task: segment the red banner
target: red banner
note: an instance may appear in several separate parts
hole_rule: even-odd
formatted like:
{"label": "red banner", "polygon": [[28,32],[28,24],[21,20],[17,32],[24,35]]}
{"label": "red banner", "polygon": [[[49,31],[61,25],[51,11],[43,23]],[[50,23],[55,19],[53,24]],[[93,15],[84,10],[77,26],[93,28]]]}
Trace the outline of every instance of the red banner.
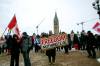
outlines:
{"label": "red banner", "polygon": [[54,35],[50,36],[47,38],[41,38],[40,42],[41,46],[41,49],[48,49],[60,46],[62,46],[66,45],[68,41],[67,40],[67,35],[65,34],[61,34],[57,35]]}

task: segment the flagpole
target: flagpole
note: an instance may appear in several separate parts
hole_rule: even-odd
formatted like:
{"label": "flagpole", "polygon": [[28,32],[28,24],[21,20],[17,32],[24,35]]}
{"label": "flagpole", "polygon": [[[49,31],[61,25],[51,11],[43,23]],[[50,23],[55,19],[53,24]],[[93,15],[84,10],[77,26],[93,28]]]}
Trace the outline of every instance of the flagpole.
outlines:
{"label": "flagpole", "polygon": [[4,34],[7,29],[7,26],[2,34],[2,38]]}

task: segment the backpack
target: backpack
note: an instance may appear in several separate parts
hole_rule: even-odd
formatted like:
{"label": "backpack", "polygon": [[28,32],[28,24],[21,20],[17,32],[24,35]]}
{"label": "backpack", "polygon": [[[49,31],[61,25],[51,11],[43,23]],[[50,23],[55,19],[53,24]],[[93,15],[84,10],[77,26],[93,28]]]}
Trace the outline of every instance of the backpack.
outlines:
{"label": "backpack", "polygon": [[29,37],[25,37],[27,38],[22,38],[22,48],[21,46],[22,52],[26,52],[30,51],[30,50],[32,46],[31,42]]}

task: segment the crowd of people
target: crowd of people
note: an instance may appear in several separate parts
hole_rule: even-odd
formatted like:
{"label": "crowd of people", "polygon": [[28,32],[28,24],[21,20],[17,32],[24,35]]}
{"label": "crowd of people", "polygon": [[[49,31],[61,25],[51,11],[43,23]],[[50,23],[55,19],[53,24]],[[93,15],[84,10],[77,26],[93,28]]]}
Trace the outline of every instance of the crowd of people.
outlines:
{"label": "crowd of people", "polygon": [[69,47],[70,49],[74,47],[79,50],[86,50],[88,54],[88,57],[92,58],[96,58],[96,53],[95,49],[100,50],[100,36],[96,34],[95,36],[91,31],[87,31],[87,33],[83,30],[80,35],[79,33],[75,34],[74,33],[72,30],[71,34],[68,35],[69,41]]}
{"label": "crowd of people", "polygon": [[[41,49],[40,40],[41,37],[48,37],[54,34],[51,33],[47,34],[48,33],[43,33],[40,35],[36,35],[35,33],[31,36],[30,36],[25,32],[23,32],[22,35],[22,37],[18,37],[16,34],[12,35],[6,35],[4,40],[3,37],[1,40],[5,41],[3,43],[5,44],[1,44],[0,42],[0,54],[5,52],[3,51],[5,50],[10,56],[11,54],[11,57],[10,66],[19,66],[19,57],[20,53],[22,53],[24,60],[24,66],[31,66],[31,62],[29,56],[30,50],[32,50],[34,46],[35,50],[35,54],[36,53]],[[95,49],[99,50],[100,52],[100,35],[95,34],[95,35],[90,31],[86,32],[83,30],[80,34],[78,31],[76,35],[73,30],[72,30],[70,34],[66,34],[68,40],[68,44],[67,44],[64,46],[59,47],[55,47],[51,49],[46,50],[45,54],[48,56],[48,62],[51,64],[55,63],[56,55],[56,51],[59,51],[64,48],[66,54],[68,54],[70,49],[71,51],[74,47],[77,50],[86,50],[88,54],[88,56],[86,57],[92,58],[96,58],[96,53]]]}
{"label": "crowd of people", "polygon": [[26,34],[28,33],[24,32],[23,31],[22,37],[19,38],[18,35],[14,34],[15,35],[6,35],[5,38],[5,42],[3,42],[7,44],[5,45],[7,45],[5,49],[2,50],[6,50],[7,54],[11,56],[11,60],[10,58],[11,62],[10,60],[10,66],[19,66],[19,57],[20,53],[22,53],[24,61],[24,65],[27,66],[31,66],[30,58],[29,57],[29,53],[32,48],[33,45],[32,44],[30,36]]}

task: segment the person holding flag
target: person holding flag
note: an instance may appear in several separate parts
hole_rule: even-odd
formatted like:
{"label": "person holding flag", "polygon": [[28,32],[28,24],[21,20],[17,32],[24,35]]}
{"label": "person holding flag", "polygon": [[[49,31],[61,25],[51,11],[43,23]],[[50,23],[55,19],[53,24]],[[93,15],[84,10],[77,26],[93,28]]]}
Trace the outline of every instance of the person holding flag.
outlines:
{"label": "person holding flag", "polygon": [[[19,40],[20,34],[17,23],[16,16],[14,15],[12,19],[8,25],[4,32],[7,30],[8,27],[8,34],[7,38],[8,38],[6,42],[7,42],[8,45],[10,45],[10,50],[11,54],[10,52],[11,56],[10,66],[19,66],[19,60],[20,46],[20,38]],[[10,35],[12,30],[14,34],[13,36]]]}
{"label": "person holding flag", "polygon": [[11,53],[11,57],[10,66],[19,66],[19,60],[20,48],[20,41],[17,35],[15,33],[12,38],[12,42]]}

